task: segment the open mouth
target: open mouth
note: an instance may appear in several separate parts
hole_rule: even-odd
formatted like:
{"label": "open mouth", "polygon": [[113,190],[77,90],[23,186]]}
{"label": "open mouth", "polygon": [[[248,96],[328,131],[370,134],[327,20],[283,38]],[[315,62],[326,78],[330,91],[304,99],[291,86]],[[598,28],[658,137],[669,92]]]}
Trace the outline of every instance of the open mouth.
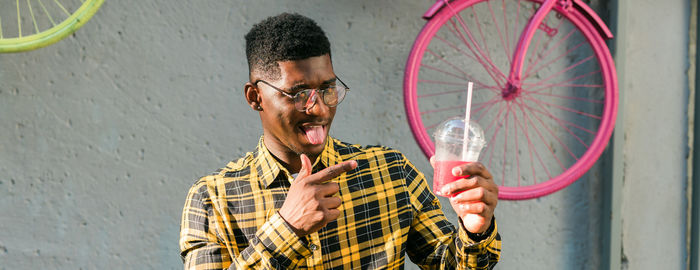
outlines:
{"label": "open mouth", "polygon": [[300,126],[301,131],[303,132],[306,138],[310,143],[315,145],[323,143],[324,140],[326,136],[325,127],[325,125],[302,125],[304,126]]}

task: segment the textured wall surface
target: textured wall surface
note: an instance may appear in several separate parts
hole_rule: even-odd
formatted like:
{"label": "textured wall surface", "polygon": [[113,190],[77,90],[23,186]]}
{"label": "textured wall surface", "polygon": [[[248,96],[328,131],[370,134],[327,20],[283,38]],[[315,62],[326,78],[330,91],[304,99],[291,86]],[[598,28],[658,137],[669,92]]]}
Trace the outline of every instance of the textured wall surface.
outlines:
{"label": "textured wall surface", "polygon": [[[102,268],[139,269],[177,269],[182,267],[178,252],[178,235],[181,211],[188,188],[196,179],[253,149],[261,133],[258,116],[246,106],[241,87],[247,81],[243,36],[253,24],[282,11],[294,11],[314,18],[327,32],[332,43],[334,70],[353,90],[338,110],[331,134],[345,141],[364,144],[381,144],[402,150],[427,176],[434,172],[415,143],[406,122],[402,97],[403,67],[412,43],[424,23],[420,17],[434,0],[291,1],[154,1],[119,0],[106,2],[93,19],[71,37],[49,47],[25,53],[0,55],[0,269],[87,269]],[[658,269],[666,267],[641,267],[651,260],[675,270],[680,259],[683,215],[685,137],[685,35],[687,21],[682,1],[674,1],[667,10],[651,0],[635,8],[650,15],[635,18],[635,46],[629,50],[630,67],[640,79],[628,82],[627,174],[625,189],[625,253],[632,269]],[[503,240],[502,260],[497,269],[597,269],[600,262],[600,179],[597,166],[591,172],[564,190],[539,199],[518,202],[500,201],[496,214]],[[661,9],[665,20],[646,20]],[[655,233],[661,230],[672,242],[660,241]],[[448,210],[447,215],[456,222],[454,213]]]}
{"label": "textured wall surface", "polygon": [[622,209],[623,257],[629,269],[686,269],[686,205],[687,173],[686,169],[687,147],[688,61],[688,36],[690,5],[687,1],[635,1],[630,7],[628,19],[625,23],[629,37],[626,41],[627,47],[623,50],[627,61],[622,68],[626,69],[626,79],[619,84],[625,93],[625,161]]}

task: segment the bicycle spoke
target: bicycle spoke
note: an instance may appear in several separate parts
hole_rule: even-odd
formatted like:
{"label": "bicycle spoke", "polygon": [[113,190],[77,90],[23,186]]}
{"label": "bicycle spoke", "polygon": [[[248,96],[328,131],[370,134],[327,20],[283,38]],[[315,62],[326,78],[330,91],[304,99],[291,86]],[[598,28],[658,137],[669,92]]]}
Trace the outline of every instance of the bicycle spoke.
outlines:
{"label": "bicycle spoke", "polygon": [[537,95],[548,96],[569,100],[574,100],[588,102],[590,103],[603,104],[603,101],[601,100],[592,99],[580,97],[576,97],[559,95],[547,93],[535,92],[531,92],[533,93],[527,93],[530,94]]}
{"label": "bicycle spoke", "polygon": [[[468,75],[466,72],[456,65],[448,61],[443,57],[437,54],[430,49],[426,49],[426,51],[435,57],[440,59],[440,60],[461,73],[466,77],[468,77]],[[446,40],[442,39],[440,39],[446,42],[448,42]],[[436,37],[440,38],[436,35]],[[423,63],[420,64],[423,65]]]}
{"label": "bicycle spoke", "polygon": [[514,111],[512,115],[513,115],[513,133],[514,133],[513,137],[515,149],[514,152],[516,158],[517,172],[517,176],[518,186],[520,186],[520,173],[521,175],[520,168],[520,161],[519,156],[520,158],[519,151],[520,151],[518,141],[518,134],[516,125],[517,117],[515,110]]}
{"label": "bicycle spoke", "polygon": [[54,0],[55,3],[63,10],[65,14],[69,17],[71,16],[70,12],[68,12],[66,8],[57,0]]}
{"label": "bicycle spoke", "polygon": [[[502,121],[498,121],[496,120],[501,120],[500,116],[505,108],[505,104],[500,104],[502,105],[497,115],[493,120],[487,129],[483,131],[488,132],[493,124],[497,122],[500,122],[495,125],[497,125],[497,127],[492,136],[487,143],[487,145],[494,145],[492,144],[499,132],[501,127],[500,123]],[[488,165],[488,167],[491,167],[492,161],[494,155],[494,151],[495,147],[491,147],[490,151],[490,155]],[[505,164],[505,159],[504,162]]]}
{"label": "bicycle spoke", "polygon": [[21,20],[20,9],[19,4],[19,0],[16,0],[17,17],[18,29],[18,37],[20,38],[22,37]]}
{"label": "bicycle spoke", "polygon": [[[530,70],[539,64],[539,61],[545,57],[541,55],[540,56],[536,58],[535,62],[529,61],[530,64],[528,66],[525,73],[530,75]],[[560,20],[558,25],[553,29],[558,33],[559,30],[564,20]],[[547,48],[554,38],[552,37],[544,44],[543,48]],[[538,51],[538,47],[535,47],[535,50],[531,51],[533,52],[533,56],[529,57],[531,61],[535,54],[536,56]],[[546,34],[548,34],[544,31],[540,31],[541,33],[540,37],[542,37]],[[545,18],[542,24],[546,25],[548,18]],[[538,40],[538,45],[539,43],[539,38]],[[528,76],[524,76],[522,77],[526,77]]]}
{"label": "bicycle spoke", "polygon": [[[522,108],[522,104],[521,104],[516,101],[517,106],[518,105],[522,112],[525,119],[524,123],[525,127],[526,128],[522,128],[528,142],[529,147],[532,147],[539,162],[542,167],[545,171],[549,179],[550,177],[551,180],[551,174],[548,169],[545,165],[539,153],[532,142],[529,135],[528,127],[529,117],[528,119],[526,112],[525,114],[525,109]],[[532,170],[534,183],[536,184],[537,182],[535,174],[534,164],[532,164]],[[533,161],[532,160],[532,151],[531,149],[530,154],[531,162],[535,162]]]}
{"label": "bicycle spoke", "polygon": [[[499,120],[502,113],[505,108],[506,105],[504,103],[506,102],[497,102],[501,105],[499,110],[497,114],[491,121],[484,131],[486,134],[489,130],[490,131],[494,124],[496,124],[497,120]],[[496,132],[495,133],[494,131],[494,137]]]}
{"label": "bicycle spoke", "polygon": [[[520,167],[519,157],[519,153],[518,140],[517,141],[518,136],[513,136],[517,139],[515,140],[516,148],[516,157],[518,168],[518,174],[517,178],[518,186],[521,186]],[[532,154],[532,148],[530,147],[530,143],[528,143],[528,149],[530,164],[530,168],[532,169],[533,175],[533,180],[535,179],[534,166]],[[517,134],[518,132],[518,127],[520,127],[522,131],[522,126],[520,126],[520,122],[517,117],[517,113],[513,113],[514,121],[514,130]],[[527,138],[527,134],[523,129],[523,133],[529,141],[529,138]],[[516,109],[520,107],[518,105],[516,102]],[[524,112],[520,111],[521,115]]]}
{"label": "bicycle spoke", "polygon": [[[539,46],[542,38],[545,34],[544,31],[535,31],[535,36],[537,36],[533,52],[534,55],[539,50]],[[529,54],[528,61],[528,65],[526,69],[526,71],[530,69],[533,63],[533,56]],[[533,3],[532,17],[536,13],[537,9]],[[542,23],[546,24],[548,18],[546,16],[542,22]]]}
{"label": "bicycle spoke", "polygon": [[[442,37],[436,34],[435,37],[439,40],[446,44],[470,59],[475,60],[473,61],[480,62],[476,58],[468,54],[468,53],[463,50],[459,48],[453,43]],[[454,34],[456,35],[456,33],[454,33],[452,29],[447,29],[449,30]]]}
{"label": "bicycle spoke", "polygon": [[515,25],[513,33],[513,41],[514,49],[517,45],[518,40],[517,38],[519,34],[519,17],[521,5],[521,0],[518,0],[516,11],[515,21]]}
{"label": "bicycle spoke", "polygon": [[35,29],[35,33],[39,33],[40,32],[38,26],[30,1],[31,0],[27,0],[27,5],[29,9],[30,13]]}
{"label": "bicycle spoke", "polygon": [[508,24],[507,20],[506,11],[505,0],[502,0],[502,4],[503,18],[505,28],[504,30],[504,34],[506,41],[506,52],[511,54],[506,54],[506,56],[511,56],[506,58],[509,60],[509,66],[511,62],[512,64],[512,58],[511,60],[512,55],[510,47],[510,41],[508,33],[509,33],[508,28]]}
{"label": "bicycle spoke", "polygon": [[537,72],[555,62],[559,60],[563,57],[567,55],[571,52],[577,49],[583,45],[587,43],[585,41],[578,44],[564,53],[560,55],[556,58],[548,62],[535,70],[531,72],[527,72],[522,78],[526,79],[533,74],[537,73]]}
{"label": "bicycle spoke", "polygon": [[[554,153],[553,146],[547,143],[547,142],[544,137],[540,132],[539,130],[528,116],[525,114],[526,119],[527,119],[535,131],[542,142],[544,146],[546,146],[551,154],[557,162],[562,170],[562,171],[566,170],[562,163],[558,156]],[[545,169],[547,171],[546,166],[542,165]],[[532,114],[536,117],[537,119],[536,114]],[[546,128],[546,127],[543,123],[542,125]],[[540,123],[542,123],[541,120]],[[548,174],[549,176],[549,171]]]}
{"label": "bicycle spoke", "polygon": [[441,95],[459,93],[463,93],[464,91],[464,89],[459,89],[461,90],[454,90],[443,92],[427,94],[419,95],[417,97],[418,99],[423,98],[437,96]]}
{"label": "bicycle spoke", "polygon": [[[504,123],[505,128],[504,135],[504,140],[503,156],[504,166],[502,166],[502,185],[505,185],[505,167],[506,169],[505,163],[507,159],[508,139],[508,132],[509,128],[508,121],[511,110],[510,109],[510,108],[512,104],[510,102],[506,104],[507,110],[506,108],[506,113],[504,118],[505,120],[505,125]],[[517,156],[517,151],[516,154]]]}
{"label": "bicycle spoke", "polygon": [[592,55],[588,57],[554,74],[544,79],[540,80],[540,84],[541,83],[547,82],[553,78],[562,74],[586,62],[594,58],[594,55]]}
{"label": "bicycle spoke", "polygon": [[[538,81],[540,82],[532,83],[524,83],[521,85],[526,86],[545,86],[545,87],[525,89],[524,87],[524,90],[532,93],[536,93],[541,91],[547,89],[546,84],[542,81]],[[593,75],[600,73],[600,70],[596,70],[591,72],[590,72],[570,79],[563,82],[561,82],[561,84],[565,84],[574,81]],[[554,84],[549,84],[552,85],[556,85]]]}
{"label": "bicycle spoke", "polygon": [[[437,123],[427,126],[424,125],[426,131],[429,130],[430,130],[436,127],[441,124],[442,124],[442,120],[438,121]],[[459,116],[463,114],[457,114],[459,115],[455,115],[447,117],[446,118],[446,119]]]}
{"label": "bicycle spoke", "polygon": [[421,66],[422,67],[442,73],[453,77],[456,78],[465,80],[465,81],[469,79],[462,77],[447,71],[443,70],[439,68],[435,67],[422,63]]}
{"label": "bicycle spoke", "polygon": [[[522,77],[527,77],[531,73],[531,69],[537,66],[538,65],[540,60],[543,59],[547,58],[550,54],[558,49],[564,42],[565,41],[572,36],[576,29],[573,29],[569,31],[566,36],[559,40],[555,46],[547,51],[544,55],[536,59],[536,60],[533,64],[528,66],[525,73],[526,75]],[[550,63],[543,65],[546,66]],[[566,54],[569,52],[565,53]]]}
{"label": "bicycle spoke", "polygon": [[476,24],[480,34],[482,41],[483,47],[487,57],[490,59],[492,58],[490,51],[488,47],[487,42],[482,30],[480,21],[479,21],[477,13],[474,11],[474,7],[472,6],[471,8],[473,16],[474,16],[474,20]]}
{"label": "bicycle spoke", "polygon": [[[494,104],[498,103],[498,96],[494,96],[491,100],[484,102],[477,103],[473,103],[473,108],[472,110],[476,117],[476,114],[481,112],[482,109],[488,109],[485,111],[486,112],[479,114],[483,116]],[[481,118],[480,116],[476,121],[477,121],[478,123]]]}
{"label": "bicycle spoke", "polygon": [[[456,16],[462,28],[469,37],[472,43],[477,44],[471,32],[464,21],[461,16]],[[494,65],[490,58],[484,58],[490,64],[490,68],[497,72],[496,74],[501,76],[501,78],[505,80],[506,76]],[[461,33],[461,31],[458,31],[464,43],[473,51],[470,44],[466,39]],[[446,3],[447,7],[451,9],[453,14],[457,14],[452,8],[448,1]],[[481,50],[477,45],[476,48],[479,52],[482,57],[485,57],[484,53]],[[455,28],[454,23],[452,19],[449,20]],[[482,62],[482,64],[485,68],[488,66]],[[501,85],[498,81],[494,78],[499,86]],[[475,56],[477,55],[475,52]]]}
{"label": "bicycle spoke", "polygon": [[435,84],[450,85],[463,86],[467,86],[463,83],[459,83],[442,81],[432,80],[418,80],[419,83],[426,83]]}
{"label": "bicycle spoke", "polygon": [[[453,43],[438,35],[435,35],[435,38],[441,41],[461,54],[477,62],[481,63],[484,68],[487,72],[498,85],[498,80],[493,76],[488,67],[484,66],[482,61],[479,60],[470,55],[466,52],[459,48]],[[468,76],[468,79],[471,80],[479,85],[489,88],[493,87],[488,86],[484,83],[477,80],[470,76],[466,75],[464,76]],[[444,60],[447,64],[453,67],[463,73],[463,71],[453,64],[446,60]],[[431,54],[437,55],[433,52],[431,50],[427,49]],[[451,28],[450,30],[453,34],[457,35]],[[438,56],[440,58],[445,59],[442,57]]]}
{"label": "bicycle spoke", "polygon": [[[533,110],[535,109],[531,110],[547,116],[551,119],[555,121],[570,134],[584,146],[588,149],[589,145],[583,141],[580,137],[574,134],[567,126],[570,122],[561,119],[555,116],[540,104],[536,104],[544,111]],[[582,130],[587,131],[589,130],[586,129],[576,125],[578,127]],[[590,130],[589,133],[593,134]]]}
{"label": "bicycle spoke", "polygon": [[450,75],[454,77],[474,82],[478,86],[481,88],[495,89],[495,87],[486,85],[485,84],[469,75],[455,65],[448,61],[443,57],[438,55],[429,49],[425,50],[435,57],[440,59],[443,62],[447,64],[464,75],[464,77],[461,77],[458,75],[423,63],[421,63],[421,66],[430,69]]}
{"label": "bicycle spoke", "polygon": [[558,105],[551,103],[550,103],[535,99],[531,97],[527,97],[527,99],[532,101],[536,103],[540,103],[548,105],[559,109],[578,114],[578,115],[587,116],[601,121],[601,117],[596,115],[591,114],[581,111],[576,110]]}
{"label": "bicycle spoke", "polygon": [[53,27],[54,26],[56,25],[56,24],[51,15],[46,8],[42,1],[43,0],[38,0],[39,3],[44,12],[47,16]]}
{"label": "bicycle spoke", "polygon": [[508,50],[506,45],[505,44],[504,40],[503,35],[495,17],[490,1],[487,2],[488,5],[492,20],[494,24],[498,34],[504,51],[507,59],[508,59],[508,65],[510,66],[511,61],[509,56],[508,58]]}
{"label": "bicycle spoke", "polygon": [[[506,78],[494,65],[492,61],[485,56],[481,50],[477,46],[478,54],[472,47],[470,42],[466,40],[466,38],[462,33],[451,19],[450,22],[453,28],[448,28],[451,32],[461,40],[469,49],[475,57],[478,62],[483,66],[486,71],[492,78],[497,85],[501,88],[501,81],[497,78],[500,74],[501,78]],[[462,26],[467,34],[469,36],[473,43],[475,43],[470,33],[464,24]]]}
{"label": "bicycle spoke", "polygon": [[422,111],[421,110],[420,115],[430,114],[432,113],[445,111],[457,109],[461,109],[465,107],[463,106],[459,105],[461,106],[453,106],[445,108],[437,109]]}
{"label": "bicycle spoke", "polygon": [[541,119],[537,114],[532,115],[537,119],[540,123],[549,133],[566,151],[570,154],[570,156],[576,160],[578,160],[578,158],[570,149],[565,143],[563,143],[559,137],[555,135],[555,134]]}
{"label": "bicycle spoke", "polygon": [[429,130],[430,130],[434,128],[442,123],[441,121],[436,122],[438,123],[428,126],[425,127],[426,131]]}
{"label": "bicycle spoke", "polygon": [[532,111],[545,115],[546,115],[551,119],[558,122],[566,124],[566,125],[574,127],[580,130],[595,136],[595,132],[581,126],[569,121],[562,119],[559,118],[548,112],[541,111],[534,108],[528,106],[523,103],[523,106],[525,106]]}

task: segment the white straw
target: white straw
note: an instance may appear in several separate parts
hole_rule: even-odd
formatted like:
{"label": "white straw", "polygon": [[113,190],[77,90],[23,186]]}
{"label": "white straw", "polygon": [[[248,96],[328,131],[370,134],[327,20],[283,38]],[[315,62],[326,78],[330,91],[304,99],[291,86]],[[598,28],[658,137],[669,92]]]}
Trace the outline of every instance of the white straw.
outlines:
{"label": "white straw", "polygon": [[472,90],[473,84],[470,80],[470,82],[468,82],[468,86],[467,99],[466,108],[464,132],[463,142],[462,159],[463,161],[467,161],[468,147],[468,136],[470,124],[469,125],[470,117],[471,104],[472,94]]}

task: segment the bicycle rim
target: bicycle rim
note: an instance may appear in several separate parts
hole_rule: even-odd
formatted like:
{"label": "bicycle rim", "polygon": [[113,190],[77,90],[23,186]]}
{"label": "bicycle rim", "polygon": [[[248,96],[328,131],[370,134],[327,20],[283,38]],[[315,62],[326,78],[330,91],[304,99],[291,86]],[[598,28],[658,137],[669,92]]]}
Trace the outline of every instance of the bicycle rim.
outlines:
{"label": "bicycle rim", "polygon": [[485,129],[488,143],[479,160],[488,167],[500,188],[499,197],[503,199],[528,199],[546,195],[569,185],[590,169],[604,149],[613,129],[617,104],[617,87],[613,62],[605,44],[592,24],[576,9],[563,10],[557,5],[547,16],[532,40],[526,55],[523,71],[522,87],[510,87],[507,79],[516,45],[521,32],[542,1],[508,0],[464,0],[451,3],[440,10],[426,25],[417,38],[407,62],[404,85],[404,96],[407,114],[414,136],[426,156],[433,155],[434,147],[430,134],[443,119],[465,114],[466,88],[468,80],[475,83],[471,116]]}
{"label": "bicycle rim", "polygon": [[47,46],[56,42],[73,33],[88,21],[96,12],[105,0],[16,0],[12,1],[4,0],[0,7],[0,53],[19,52],[31,50]]}

